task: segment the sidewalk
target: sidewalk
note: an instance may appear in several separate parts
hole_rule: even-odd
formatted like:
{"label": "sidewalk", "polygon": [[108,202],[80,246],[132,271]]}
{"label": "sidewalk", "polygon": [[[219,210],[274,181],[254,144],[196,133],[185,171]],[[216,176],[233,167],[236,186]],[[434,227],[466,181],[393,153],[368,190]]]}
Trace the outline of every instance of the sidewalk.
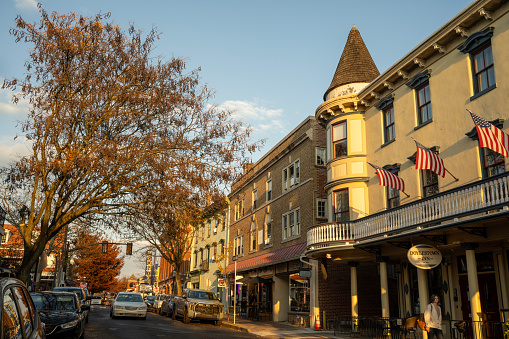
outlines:
{"label": "sidewalk", "polygon": [[274,339],[297,338],[333,338],[337,339],[350,338],[350,336],[344,336],[340,335],[334,336],[334,331],[316,331],[310,328],[304,328],[293,325],[286,322],[258,321],[247,320],[247,319],[237,317],[234,325],[233,322],[233,318],[231,315],[229,321],[227,315],[223,320],[223,326],[245,332],[248,332],[261,337]]}

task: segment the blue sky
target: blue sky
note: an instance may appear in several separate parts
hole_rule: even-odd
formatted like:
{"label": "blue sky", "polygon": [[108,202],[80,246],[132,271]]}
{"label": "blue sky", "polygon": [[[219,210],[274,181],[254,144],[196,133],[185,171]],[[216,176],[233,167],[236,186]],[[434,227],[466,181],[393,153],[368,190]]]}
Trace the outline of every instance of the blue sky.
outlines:
{"label": "blue sky", "polygon": [[[184,57],[190,70],[201,66],[201,81],[216,90],[216,97],[209,103],[236,109],[236,117],[253,127],[255,139],[267,138],[266,147],[252,157],[255,162],[266,152],[309,115],[313,115],[331,81],[351,27],[356,24],[380,72],[386,70],[418,44],[470,4],[471,0],[429,0],[425,2],[410,0],[360,0],[356,1],[334,0],[259,0],[255,1],[147,0],[40,0],[45,10],[63,13],[73,12],[86,16],[109,12],[113,21],[122,27],[132,23],[145,32],[155,27],[163,34],[156,44],[155,54],[165,57]],[[39,17],[34,0],[0,0],[0,81],[6,78],[21,77],[24,71],[23,65],[31,46],[15,42],[8,30],[14,26],[14,20],[18,14],[28,21],[37,21]],[[27,153],[22,138],[14,139],[19,130],[15,123],[24,117],[27,105],[23,102],[17,106],[11,105],[9,92],[0,90],[0,166],[5,165],[16,154]]]}

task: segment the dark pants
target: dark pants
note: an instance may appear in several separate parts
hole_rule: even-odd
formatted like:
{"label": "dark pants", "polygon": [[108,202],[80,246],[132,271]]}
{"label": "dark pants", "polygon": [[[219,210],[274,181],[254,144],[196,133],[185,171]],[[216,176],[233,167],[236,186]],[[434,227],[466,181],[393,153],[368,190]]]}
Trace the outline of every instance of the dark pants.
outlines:
{"label": "dark pants", "polygon": [[428,339],[432,339],[436,336],[437,339],[443,339],[443,334],[442,330],[435,328],[430,328],[429,332],[428,333]]}

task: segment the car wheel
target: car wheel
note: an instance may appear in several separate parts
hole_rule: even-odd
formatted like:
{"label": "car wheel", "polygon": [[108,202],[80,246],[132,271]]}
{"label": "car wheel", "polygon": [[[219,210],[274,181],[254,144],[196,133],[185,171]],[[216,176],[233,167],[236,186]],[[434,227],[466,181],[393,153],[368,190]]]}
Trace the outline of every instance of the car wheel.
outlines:
{"label": "car wheel", "polygon": [[222,322],[222,320],[216,320],[215,322],[214,320],[214,325],[219,326],[221,326]]}
{"label": "car wheel", "polygon": [[183,319],[183,323],[185,324],[189,324],[190,322],[190,318],[189,318],[187,309],[184,310]]}

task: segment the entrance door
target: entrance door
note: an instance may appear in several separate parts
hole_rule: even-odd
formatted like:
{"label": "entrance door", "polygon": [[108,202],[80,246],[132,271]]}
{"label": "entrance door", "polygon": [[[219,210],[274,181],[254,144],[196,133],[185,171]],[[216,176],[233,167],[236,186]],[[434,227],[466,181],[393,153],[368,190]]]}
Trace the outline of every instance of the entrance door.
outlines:
{"label": "entrance door", "polygon": [[[496,338],[500,327],[496,325],[500,321],[499,314],[498,295],[496,285],[496,277],[494,273],[484,273],[482,274],[478,274],[478,280],[482,315],[482,319],[485,323],[483,330],[485,334],[486,338]],[[468,285],[468,277],[463,274],[460,278],[460,283],[462,306],[463,319],[468,322],[472,321],[471,312],[471,308]]]}

